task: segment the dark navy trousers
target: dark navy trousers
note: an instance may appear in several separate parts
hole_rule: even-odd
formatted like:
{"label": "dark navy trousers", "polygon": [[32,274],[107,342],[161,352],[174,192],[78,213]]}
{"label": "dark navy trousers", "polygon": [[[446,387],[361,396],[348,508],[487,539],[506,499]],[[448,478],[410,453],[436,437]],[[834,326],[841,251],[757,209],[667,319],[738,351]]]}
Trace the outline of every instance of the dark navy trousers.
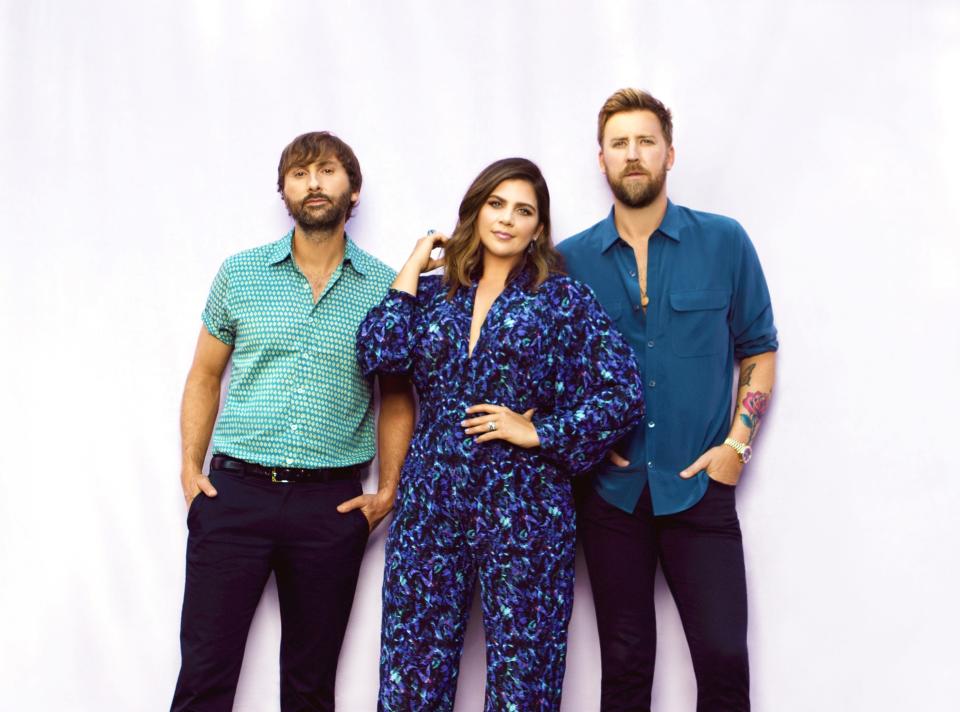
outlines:
{"label": "dark navy trousers", "polygon": [[583,494],[578,522],[595,602],[601,650],[601,712],[649,712],[656,650],[656,622],[654,606],[654,582],[658,560],[677,606],[691,653],[698,689],[697,712],[746,712],[750,709],[747,643],[747,601],[741,533],[735,505],[735,488],[711,481],[703,498],[690,509],[670,515],[653,516],[648,486],[631,515],[608,503],[591,488]]}
{"label": "dark navy trousers", "polygon": [[337,663],[368,535],[367,519],[358,509],[344,515],[336,511],[336,505],[362,493],[359,481],[338,481],[322,483],[275,483],[253,476],[214,470],[209,477],[219,494],[213,498],[199,494],[189,508],[185,590],[181,626],[182,664],[171,709],[175,712],[231,712],[249,626],[271,571],[276,577],[281,618],[280,677],[281,708],[285,712],[334,711],[334,689]]}

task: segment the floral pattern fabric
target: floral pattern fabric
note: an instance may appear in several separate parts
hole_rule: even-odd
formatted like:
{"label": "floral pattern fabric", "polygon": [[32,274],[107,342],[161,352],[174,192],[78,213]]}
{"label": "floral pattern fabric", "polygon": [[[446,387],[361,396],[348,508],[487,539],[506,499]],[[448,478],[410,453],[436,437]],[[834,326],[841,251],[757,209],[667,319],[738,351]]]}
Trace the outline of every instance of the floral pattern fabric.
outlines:
{"label": "floral pattern fabric", "polygon": [[[559,709],[574,579],[575,520],[570,477],[599,463],[610,447],[643,417],[642,384],[632,353],[588,288],[564,276],[552,276],[534,293],[523,275],[509,284],[490,309],[472,356],[467,356],[475,288],[460,288],[449,301],[439,276],[421,278],[417,296],[394,290],[367,315],[358,332],[358,360],[365,375],[382,373],[411,375],[420,399],[420,416],[402,473],[386,547],[383,602],[380,709],[392,712],[453,710],[461,649],[474,587],[479,579],[487,647],[486,710],[531,712]],[[534,407],[533,421],[542,445],[526,450],[500,439],[478,444],[460,426],[469,406],[483,403],[501,404],[520,414]]]}

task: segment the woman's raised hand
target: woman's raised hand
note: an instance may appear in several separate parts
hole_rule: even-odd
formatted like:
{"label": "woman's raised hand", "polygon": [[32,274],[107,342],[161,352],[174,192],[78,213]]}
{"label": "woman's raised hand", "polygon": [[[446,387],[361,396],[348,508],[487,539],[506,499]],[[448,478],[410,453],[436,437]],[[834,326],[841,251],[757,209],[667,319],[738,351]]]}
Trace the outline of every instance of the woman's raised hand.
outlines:
{"label": "woman's raised hand", "polygon": [[442,254],[438,259],[431,256],[433,250],[438,247],[442,249],[449,238],[441,233],[430,231],[427,234],[419,239],[407,263],[415,265],[419,273],[431,271],[443,265],[444,263]]}
{"label": "woman's raised hand", "polygon": [[443,248],[448,239],[445,235],[429,230],[428,234],[418,240],[412,253],[392,284],[393,288],[416,296],[420,274],[433,270],[443,265],[443,257],[432,259],[431,254],[436,247]]}
{"label": "woman's raised hand", "polygon": [[468,408],[465,412],[475,416],[462,421],[461,425],[466,435],[475,435],[475,442],[479,443],[497,439],[501,439],[524,448],[536,447],[540,445],[540,440],[532,420],[534,409],[530,409],[521,415],[503,406],[488,404],[478,404]]}

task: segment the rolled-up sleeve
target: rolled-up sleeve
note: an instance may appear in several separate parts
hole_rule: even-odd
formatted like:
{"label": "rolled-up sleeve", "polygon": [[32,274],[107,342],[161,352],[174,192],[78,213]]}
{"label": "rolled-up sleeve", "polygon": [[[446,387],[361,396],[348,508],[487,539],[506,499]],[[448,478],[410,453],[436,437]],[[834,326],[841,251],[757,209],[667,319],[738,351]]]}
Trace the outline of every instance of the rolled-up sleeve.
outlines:
{"label": "rolled-up sleeve", "polygon": [[541,454],[573,474],[587,470],[599,463],[613,444],[631,430],[643,416],[644,409],[642,381],[631,349],[617,331],[588,287],[571,281],[566,294],[559,299],[553,386],[555,403],[552,410],[534,416],[533,421],[539,436]]}
{"label": "rolled-up sleeve", "polygon": [[731,307],[731,321],[730,326],[734,341],[734,354],[737,359],[777,350],[778,346],[777,330],[775,326],[771,301],[766,281],[755,249],[745,232],[741,229],[741,251],[739,263],[736,268],[733,299]]}

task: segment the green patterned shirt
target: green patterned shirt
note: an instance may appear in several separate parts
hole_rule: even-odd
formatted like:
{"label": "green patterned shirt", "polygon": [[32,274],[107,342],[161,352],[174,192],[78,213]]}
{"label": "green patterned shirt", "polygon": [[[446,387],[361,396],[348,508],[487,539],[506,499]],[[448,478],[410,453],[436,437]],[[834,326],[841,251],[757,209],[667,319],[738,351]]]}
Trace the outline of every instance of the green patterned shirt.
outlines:
{"label": "green patterned shirt", "polygon": [[382,300],[395,276],[395,271],[360,249],[347,236],[344,259],[330,278],[319,300],[314,304],[311,286],[297,267],[291,253],[293,230],[279,241],[234,255],[224,262],[215,279],[202,317],[205,327],[216,338],[233,347],[228,393],[213,434],[213,451],[262,465],[311,468],[347,466],[372,460],[375,450],[372,384],[361,375],[356,359],[356,333],[368,310]]}

